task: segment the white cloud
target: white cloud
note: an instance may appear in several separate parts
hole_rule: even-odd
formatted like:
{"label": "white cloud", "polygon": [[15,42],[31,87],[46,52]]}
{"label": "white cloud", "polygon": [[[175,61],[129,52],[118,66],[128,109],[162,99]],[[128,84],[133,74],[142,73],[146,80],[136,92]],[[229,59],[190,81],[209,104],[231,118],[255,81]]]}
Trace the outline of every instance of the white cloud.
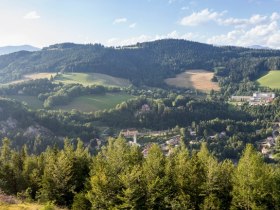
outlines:
{"label": "white cloud", "polygon": [[113,23],[114,24],[118,24],[127,22],[127,19],[125,18],[118,18],[114,20]]}
{"label": "white cloud", "polygon": [[276,21],[280,19],[280,15],[276,12],[273,12],[271,16],[270,17],[271,22],[272,21]]}
{"label": "white cloud", "polygon": [[129,25],[129,28],[135,28],[136,27],[136,23],[133,23]]}
{"label": "white cloud", "polygon": [[244,19],[236,18],[232,18],[232,17],[224,19],[220,18],[218,21],[218,24],[222,25],[231,26],[235,26],[237,28],[242,28],[249,27],[251,25],[255,25],[263,23],[267,21],[268,19],[268,17],[266,16],[262,16],[258,14],[254,14],[256,15],[252,15],[249,19],[242,18]]}
{"label": "white cloud", "polygon": [[220,12],[221,13],[217,12],[211,11],[207,8],[198,12],[193,12],[192,14],[181,19],[180,24],[186,26],[195,26],[212,21],[214,21],[216,22],[220,20],[218,19],[224,15],[226,11]]}
{"label": "white cloud", "polygon": [[40,16],[36,11],[32,11],[30,12],[25,15],[24,14],[24,19],[39,19],[40,17]]}
{"label": "white cloud", "polygon": [[232,30],[225,34],[217,35],[212,37],[207,40],[208,43],[219,45],[232,45],[243,46],[258,45],[267,46],[272,48],[276,48],[280,49],[280,30],[277,21],[271,21],[263,24],[251,25],[251,26],[247,28],[237,29]]}

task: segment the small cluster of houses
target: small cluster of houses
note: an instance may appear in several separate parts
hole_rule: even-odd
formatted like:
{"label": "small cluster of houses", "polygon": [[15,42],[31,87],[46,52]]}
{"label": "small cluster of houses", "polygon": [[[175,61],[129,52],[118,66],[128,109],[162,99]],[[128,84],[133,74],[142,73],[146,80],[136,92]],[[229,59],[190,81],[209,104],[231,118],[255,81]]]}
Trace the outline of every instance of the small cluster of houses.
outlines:
{"label": "small cluster of houses", "polygon": [[[164,143],[163,143],[159,145],[164,154],[165,155],[167,156],[171,154],[173,148],[174,148],[180,145],[180,135],[178,135],[171,137],[171,138]],[[147,156],[150,149],[152,145],[152,143],[150,143],[146,145],[142,151],[143,156],[145,157]]]}
{"label": "small cluster of houses", "polygon": [[236,102],[238,102],[238,105],[240,105],[245,102],[247,102],[251,105],[267,105],[273,101],[275,97],[275,93],[271,92],[256,92],[252,94],[254,95],[252,96],[231,96],[231,101]]}
{"label": "small cluster of houses", "polygon": [[275,123],[272,134],[272,136],[267,137],[267,138],[260,142],[259,143],[259,147],[262,154],[270,158],[273,158],[273,149],[276,145],[276,138],[278,137],[280,128],[280,123],[278,122],[279,123]]}
{"label": "small cluster of houses", "polygon": [[266,139],[260,143],[261,151],[262,154],[269,157],[272,157],[271,150],[271,148],[275,146],[275,141],[273,137],[267,137],[267,139]]}
{"label": "small cluster of houses", "polygon": [[[155,131],[139,132],[138,130],[134,129],[125,129],[120,132],[120,135],[124,136],[125,138],[132,139],[132,140],[128,142],[131,145],[143,146],[143,148],[142,152],[144,156],[145,157],[146,157],[151,147],[152,143],[148,143],[147,145],[140,145],[137,141],[137,137],[144,136],[165,137],[170,134],[168,130],[159,131]],[[163,143],[159,144],[160,147],[164,154],[164,155],[169,156],[173,149],[174,148],[180,145],[180,136],[179,134],[175,134],[170,137]],[[190,145],[199,144],[199,140],[197,140],[197,133],[190,128],[188,130],[190,134],[190,135],[194,140],[189,141]],[[226,132],[224,131],[222,132],[212,136],[208,136],[208,140],[213,140],[217,138],[222,138],[226,136]]]}

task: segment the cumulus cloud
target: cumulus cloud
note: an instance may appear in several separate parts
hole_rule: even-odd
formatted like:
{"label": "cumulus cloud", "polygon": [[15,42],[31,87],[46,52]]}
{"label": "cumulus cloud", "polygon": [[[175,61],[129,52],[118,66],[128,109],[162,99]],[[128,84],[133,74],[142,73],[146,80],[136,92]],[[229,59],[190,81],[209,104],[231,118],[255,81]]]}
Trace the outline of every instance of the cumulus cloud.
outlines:
{"label": "cumulus cloud", "polygon": [[32,11],[24,15],[24,19],[39,19],[40,17],[40,16],[36,11]]}
{"label": "cumulus cloud", "polygon": [[228,33],[215,36],[212,37],[207,40],[208,43],[219,45],[236,45],[241,46],[260,45],[267,46],[272,48],[276,48],[280,49],[280,31],[279,26],[277,21],[274,21],[265,23],[262,24],[254,25],[248,28],[236,29],[233,30],[228,32]]}
{"label": "cumulus cloud", "polygon": [[217,22],[222,25],[232,26],[239,27],[247,27],[251,25],[254,25],[262,23],[268,20],[268,17],[266,16],[262,16],[258,14],[254,14],[256,15],[252,15],[249,19],[245,19],[233,18],[232,17],[224,19],[219,19]]}
{"label": "cumulus cloud", "polygon": [[127,18],[116,18],[113,22],[113,24],[118,24],[127,22]]}
{"label": "cumulus cloud", "polygon": [[227,26],[227,32],[225,33],[206,38],[206,42],[217,45],[236,45],[241,46],[260,45],[267,46],[273,48],[280,48],[280,31],[279,27],[280,19],[280,13],[274,12],[269,15],[254,14],[247,18],[226,17],[226,11],[220,12],[214,11],[209,9],[205,9],[197,12],[194,12],[190,15],[185,17],[180,20],[180,24],[184,26],[198,26],[207,23],[212,22],[217,24],[218,27]]}
{"label": "cumulus cloud", "polygon": [[184,26],[195,26],[212,21],[216,22],[219,21],[220,17],[222,17],[226,12],[227,11],[219,12],[212,11],[207,8],[198,12],[193,12],[191,15],[187,16],[186,16],[180,20],[180,24]]}

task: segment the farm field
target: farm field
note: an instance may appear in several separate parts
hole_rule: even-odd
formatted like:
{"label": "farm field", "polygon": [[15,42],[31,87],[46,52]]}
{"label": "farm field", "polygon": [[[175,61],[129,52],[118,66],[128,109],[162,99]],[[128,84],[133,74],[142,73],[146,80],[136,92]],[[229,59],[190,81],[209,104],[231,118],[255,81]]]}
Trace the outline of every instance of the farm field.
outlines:
{"label": "farm field", "polygon": [[4,86],[5,85],[16,84],[31,80],[40,79],[50,79],[52,75],[53,76],[57,75],[55,74],[57,73],[36,73],[34,74],[30,74],[24,75],[22,79],[9,82],[9,83],[0,84],[0,85]]}
{"label": "farm field", "polygon": [[[56,110],[60,110],[58,109],[69,111],[73,109],[76,109],[83,112],[89,112],[113,108],[118,104],[122,102],[130,99],[134,97],[125,93],[108,93],[104,95],[95,95],[81,96],[73,99],[69,104],[62,106],[57,106],[52,109]],[[12,95],[6,97],[25,103],[32,109],[43,109],[43,102],[38,99],[34,96],[18,95]]]}
{"label": "farm field", "polygon": [[81,96],[74,99],[68,105],[60,106],[56,106],[55,109],[60,109],[69,111],[73,109],[75,109],[84,112],[89,112],[113,108],[118,104],[122,102],[130,99],[134,97],[133,96],[123,93],[114,94],[110,93],[105,94],[107,95],[97,95]]}
{"label": "farm field", "polygon": [[95,85],[111,86],[118,87],[127,87],[131,84],[128,80],[120,78],[114,77],[108,75],[96,73],[64,73],[56,76],[54,82],[61,82],[65,84],[78,83],[84,85],[84,86]]}
{"label": "farm field", "polygon": [[215,73],[204,70],[189,70],[179,74],[174,78],[169,78],[164,81],[169,85],[172,86],[187,88],[193,88],[204,92],[208,92],[212,90],[216,90],[216,91],[220,89],[217,83],[211,81]]}
{"label": "farm field", "polygon": [[25,103],[32,109],[42,109],[43,107],[43,102],[38,99],[38,98],[34,96],[20,95],[10,95],[6,97],[16,100],[17,101],[19,101]]}
{"label": "farm field", "polygon": [[258,79],[257,81],[261,87],[262,86],[268,87],[274,89],[280,89],[280,70],[274,70],[270,71],[265,75]]}

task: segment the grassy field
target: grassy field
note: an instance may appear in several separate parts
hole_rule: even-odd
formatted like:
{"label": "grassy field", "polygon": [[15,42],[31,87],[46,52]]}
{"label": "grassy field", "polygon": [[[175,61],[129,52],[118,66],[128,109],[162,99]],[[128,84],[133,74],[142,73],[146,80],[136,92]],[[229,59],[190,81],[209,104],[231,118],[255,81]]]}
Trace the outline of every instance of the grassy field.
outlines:
{"label": "grassy field", "polygon": [[0,84],[1,85],[3,86],[6,85],[21,83],[26,81],[38,79],[50,79],[52,75],[53,76],[57,75],[54,73],[53,73],[34,73],[36,74],[32,74],[24,75],[22,79],[13,81],[8,83],[2,84]]}
{"label": "grassy field", "polygon": [[218,90],[220,89],[217,83],[211,81],[215,73],[204,70],[189,70],[175,76],[177,77],[174,78],[169,78],[164,81],[169,85],[178,87],[189,88],[193,88],[204,92],[208,92],[213,89],[214,90]]}
{"label": "grassy field", "polygon": [[280,89],[280,70],[274,70],[270,71],[265,75],[257,80],[257,81],[261,87],[262,86],[268,87],[274,89]]}
{"label": "grassy field", "polygon": [[74,83],[78,83],[87,86],[96,84],[99,85],[108,86],[123,87],[127,87],[131,84],[128,80],[120,78],[114,77],[108,75],[96,73],[64,73],[55,77],[55,82],[61,82],[65,84]]}
{"label": "grassy field", "polygon": [[6,97],[13,99],[14,99],[18,101],[26,103],[31,109],[42,109],[43,107],[43,102],[38,99],[38,98],[34,96],[18,95],[11,95]]}
{"label": "grassy field", "polygon": [[121,93],[123,94],[113,94],[109,93],[105,95],[83,96],[75,98],[74,100],[67,105],[63,106],[56,107],[56,109],[68,110],[69,111],[73,109],[74,109],[85,112],[89,112],[113,108],[118,104],[122,102],[130,99],[134,97],[132,96],[127,94]]}
{"label": "grassy field", "polygon": [[[56,76],[54,82],[58,83],[61,82],[65,84],[79,83],[85,86],[94,85],[112,86],[117,87],[127,87],[132,84],[128,81],[128,80],[111,76],[103,74],[95,73],[64,73]],[[36,74],[31,74],[25,75],[22,79],[3,84],[0,84],[0,85],[5,86],[3,85],[15,84],[20,83],[26,81],[38,79],[43,79],[45,78],[50,79],[52,75],[53,77],[57,74],[55,73],[34,73]]]}
{"label": "grassy field", "polygon": [[[84,112],[89,112],[113,108],[118,104],[124,101],[126,101],[132,98],[133,98],[133,96],[123,93],[108,93],[104,95],[94,95],[82,96],[75,98],[67,105],[54,107],[55,110],[60,110],[58,109],[64,110],[71,111],[69,110],[75,109]],[[6,96],[9,98],[14,99],[18,101],[26,103],[31,109],[42,109],[43,107],[43,102],[37,99],[38,98],[34,96],[16,95],[12,95],[10,96]]]}

